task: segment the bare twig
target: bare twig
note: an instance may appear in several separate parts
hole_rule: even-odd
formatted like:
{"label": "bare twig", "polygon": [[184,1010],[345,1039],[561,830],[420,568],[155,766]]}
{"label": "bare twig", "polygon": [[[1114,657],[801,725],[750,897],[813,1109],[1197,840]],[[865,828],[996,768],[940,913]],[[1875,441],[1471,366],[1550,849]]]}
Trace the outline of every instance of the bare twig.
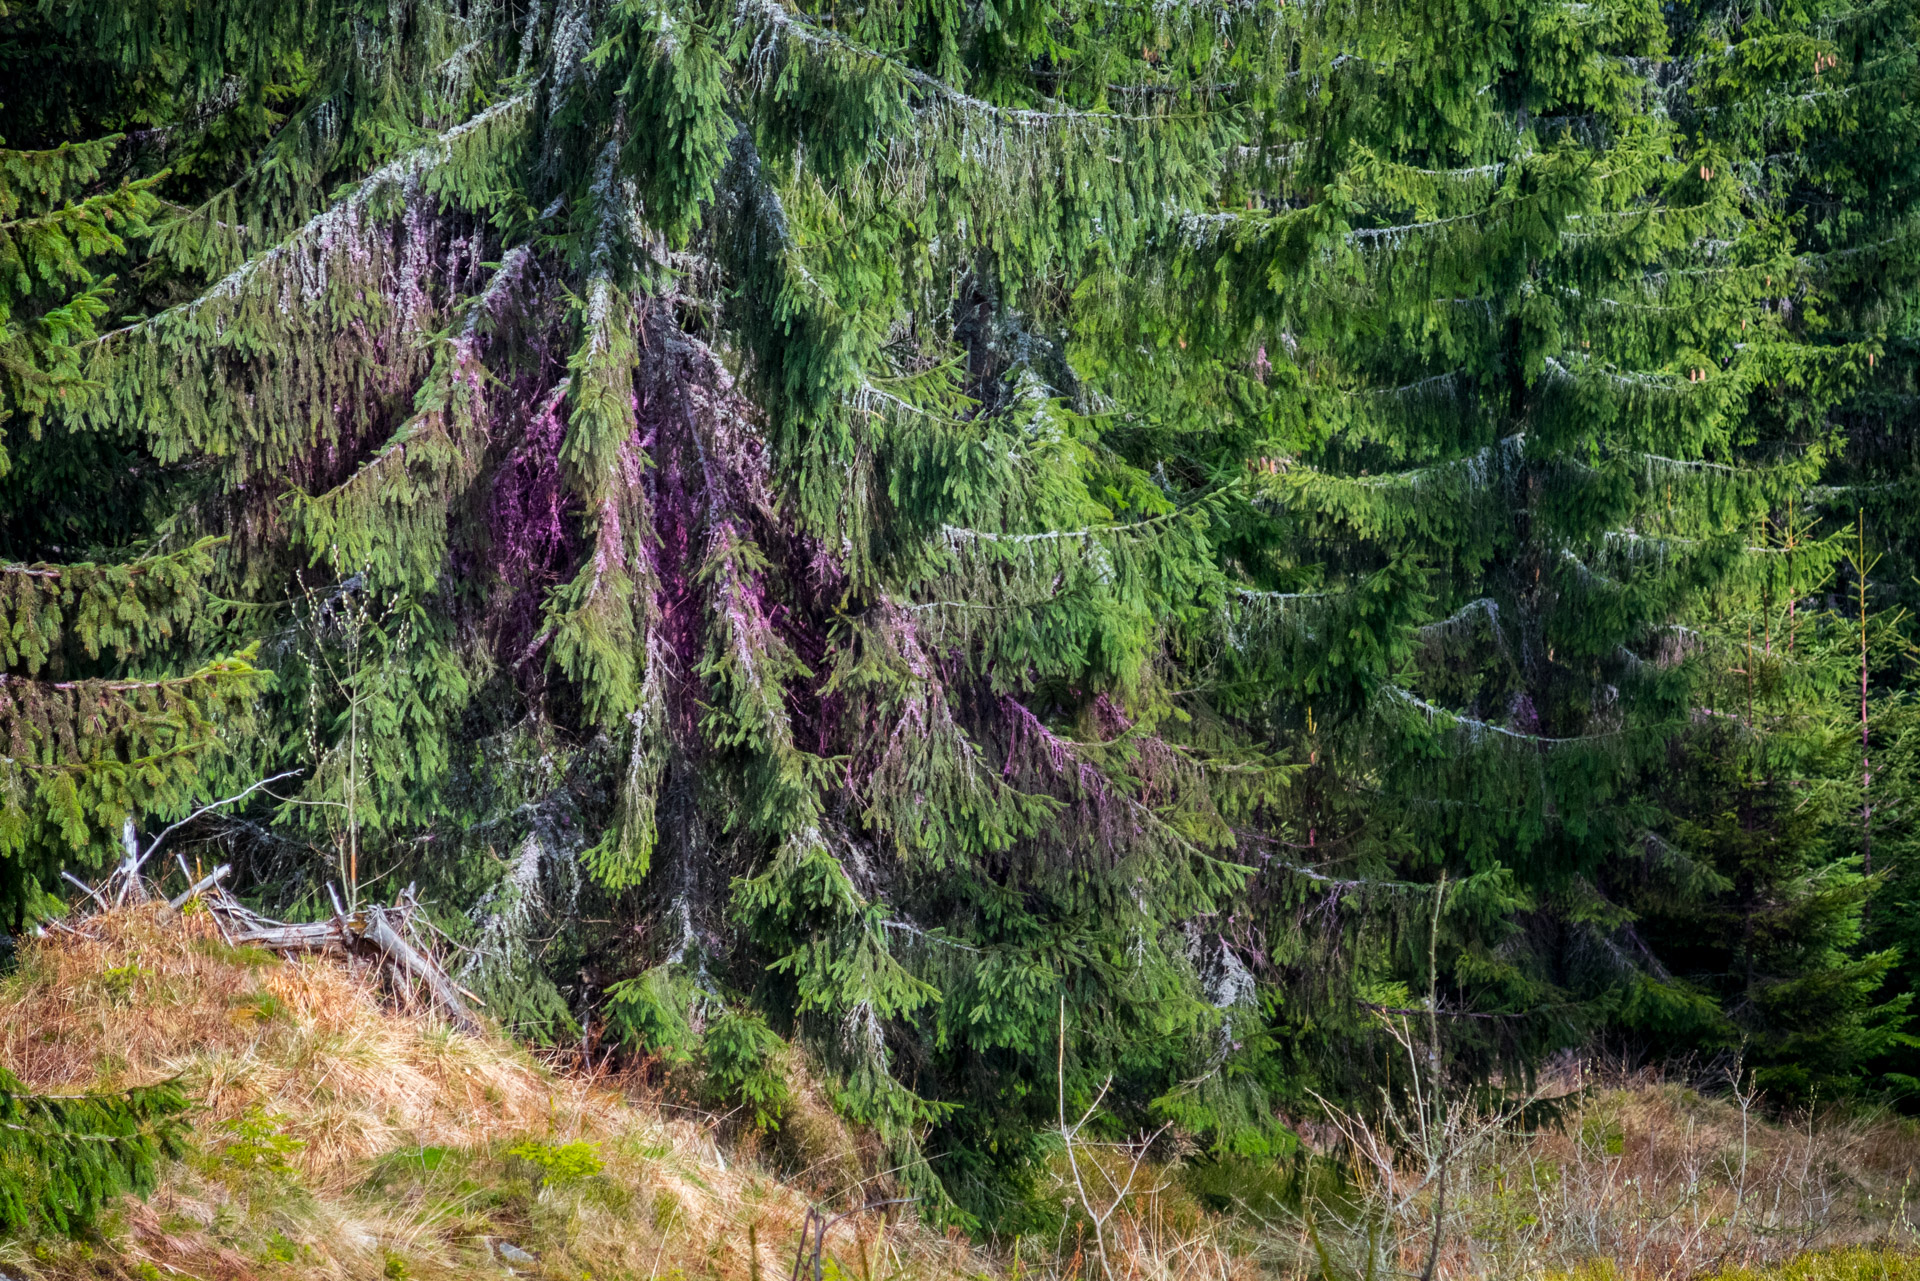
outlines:
{"label": "bare twig", "polygon": [[103,897],[92,887],[66,871],[62,869],[61,876],[95,901],[104,912],[109,906]]}
{"label": "bare twig", "polygon": [[213,811],[245,799],[254,792],[270,784],[302,773],[304,769],[296,768],[255,782],[235,795],[209,803],[164,829],[151,841],[135,861],[132,870],[136,873],[174,831]]}

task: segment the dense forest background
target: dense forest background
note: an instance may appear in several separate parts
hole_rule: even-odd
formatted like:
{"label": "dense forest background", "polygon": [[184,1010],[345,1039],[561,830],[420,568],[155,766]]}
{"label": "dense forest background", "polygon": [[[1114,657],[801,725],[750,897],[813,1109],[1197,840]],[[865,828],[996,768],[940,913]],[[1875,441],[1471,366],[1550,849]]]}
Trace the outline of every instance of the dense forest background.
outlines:
{"label": "dense forest background", "polygon": [[1559,1051],[1739,1059],[1777,1100],[1920,1092],[1910,999],[1920,958],[1920,648],[1918,11],[1911,0],[1218,0],[736,0],[10,0],[0,30],[0,897],[15,934],[56,910],[67,881],[129,857],[236,867],[236,889],[290,917],[418,891],[489,1012],[531,1039],[638,1057],[771,1129],[786,1113],[795,1054],[939,1214],[1018,1229],[1050,1118],[1100,1095],[1116,1130],[1170,1124],[1210,1153],[1285,1159],[1299,1120],[1392,1083],[1380,1011],[1433,1013],[1461,1082],[1520,1081]]}

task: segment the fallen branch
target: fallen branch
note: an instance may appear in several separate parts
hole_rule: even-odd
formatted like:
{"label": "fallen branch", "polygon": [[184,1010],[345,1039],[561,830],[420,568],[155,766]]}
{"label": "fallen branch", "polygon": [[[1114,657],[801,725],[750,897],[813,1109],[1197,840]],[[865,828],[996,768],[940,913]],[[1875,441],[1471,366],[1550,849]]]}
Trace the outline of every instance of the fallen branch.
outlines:
{"label": "fallen branch", "polygon": [[130,896],[136,901],[145,901],[146,887],[141,877],[142,869],[171,834],[208,814],[246,799],[269,784],[297,776],[304,769],[296,768],[256,781],[234,795],[205,804],[163,830],[142,850],[134,817],[130,813],[124,820],[122,834],[124,857],[105,885],[116,905],[125,903]]}
{"label": "fallen branch", "polygon": [[[467,1003],[481,1004],[480,999],[454,983],[430,952],[408,941],[404,932],[410,929],[416,904],[411,886],[392,909],[371,904],[349,915],[331,884],[328,888],[334,911],[333,919],[307,923],[287,923],[267,918],[245,906],[220,884],[233,872],[230,864],[223,864],[167,902],[176,911],[197,897],[203,899],[215,926],[230,945],[256,946],[280,953],[315,952],[370,956],[391,969],[397,980],[419,981],[458,1029],[477,1036],[483,1029]],[[129,877],[118,867],[101,888],[92,887],[63,870],[62,875],[106,912],[114,907],[106,892],[117,885],[123,894],[135,890],[144,898],[146,887],[137,875]],[[178,860],[183,875],[192,880],[183,860]]]}
{"label": "fallen branch", "polygon": [[186,903],[217,884],[221,880],[232,872],[231,864],[223,864],[211,873],[191,885],[186,891],[169,901],[168,906],[178,911]]}
{"label": "fallen branch", "polygon": [[76,886],[95,901],[104,911],[108,906],[107,902],[91,887],[63,869],[60,875],[70,883]]}
{"label": "fallen branch", "polygon": [[404,924],[409,914],[407,910],[369,906],[350,916],[329,885],[335,915],[333,920],[300,924],[286,924],[258,916],[224,895],[212,902],[216,914],[229,916],[239,928],[233,941],[283,952],[340,950],[349,954],[370,949],[393,967],[397,973],[420,981],[460,1030],[477,1035],[481,1027],[461,997],[460,991],[434,960],[405,940],[389,918],[398,914]]}
{"label": "fallen branch", "polygon": [[161,831],[138,856],[134,868],[136,873],[173,832],[205,815],[225,806],[246,799],[254,792],[270,784],[301,774],[303,769],[294,769],[256,781],[235,795],[205,805]]}
{"label": "fallen branch", "polygon": [[350,950],[351,935],[344,936],[334,920],[307,924],[273,924],[266,928],[255,927],[232,935],[236,945],[255,945],[278,951],[323,951],[335,948]]}
{"label": "fallen branch", "polygon": [[421,980],[463,1031],[474,1034],[479,1031],[478,1023],[462,1001],[454,985],[439,967],[409,944],[389,923],[386,909],[371,907],[366,912],[367,923],[359,937],[378,948],[403,969]]}

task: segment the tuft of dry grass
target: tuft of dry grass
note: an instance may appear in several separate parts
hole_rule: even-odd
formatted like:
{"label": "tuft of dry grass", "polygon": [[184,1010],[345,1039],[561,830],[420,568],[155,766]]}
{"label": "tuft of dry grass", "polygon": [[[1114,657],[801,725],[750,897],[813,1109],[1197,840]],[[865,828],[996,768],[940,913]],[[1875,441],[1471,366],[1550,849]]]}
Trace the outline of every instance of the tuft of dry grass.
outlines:
{"label": "tuft of dry grass", "polygon": [[1920,1246],[1909,1199],[1920,1158],[1920,1124],[1888,1113],[1868,1110],[1769,1113],[1735,1070],[1713,1090],[1648,1071],[1583,1082],[1556,1125],[1528,1127],[1521,1108],[1491,1115],[1460,1100],[1428,1100],[1424,1115],[1405,1112],[1380,1123],[1344,1115],[1323,1159],[1341,1176],[1298,1214],[1268,1218],[1246,1247],[1288,1276],[1377,1277],[1392,1272],[1444,1281],[1563,1277],[1594,1281],[1670,1281],[1765,1272],[1836,1250],[1866,1258],[1907,1260]]}
{"label": "tuft of dry grass", "polygon": [[1053,1162],[1043,1183],[1046,1193],[1067,1212],[1058,1231],[1050,1236],[1029,1236],[1000,1252],[1000,1261],[1013,1272],[1054,1281],[1252,1281],[1263,1273],[1262,1259],[1242,1224],[1206,1210],[1182,1180],[1179,1156],[1145,1136],[1135,1142],[1091,1142],[1073,1139],[1073,1160],[1064,1153]]}

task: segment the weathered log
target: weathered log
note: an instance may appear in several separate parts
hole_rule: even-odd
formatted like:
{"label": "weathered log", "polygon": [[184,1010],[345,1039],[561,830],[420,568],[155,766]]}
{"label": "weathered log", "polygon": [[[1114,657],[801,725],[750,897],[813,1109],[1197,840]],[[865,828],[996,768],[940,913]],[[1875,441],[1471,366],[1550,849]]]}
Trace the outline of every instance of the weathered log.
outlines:
{"label": "weathered log", "polygon": [[[389,919],[389,910],[373,906],[351,916],[337,902],[334,920],[300,924],[271,923],[246,912],[250,919],[232,936],[235,944],[260,946],[277,951],[322,951],[336,947],[349,952],[361,944],[379,953],[397,972],[420,980],[458,1028],[471,1034],[479,1034],[480,1025],[445,972],[404,938]],[[231,910],[225,903],[215,909],[225,914]]]}
{"label": "weathered log", "polygon": [[[415,947],[403,934],[414,908],[414,889],[410,886],[393,909],[371,906],[349,915],[331,883],[328,888],[334,911],[334,919],[308,923],[284,923],[266,918],[245,907],[220,884],[233,870],[225,863],[167,903],[175,911],[197,896],[204,896],[212,920],[229,944],[259,946],[276,952],[371,951],[400,976],[419,980],[459,1030],[478,1035],[482,1029],[463,996],[480,1005],[479,999],[455,984],[431,955]],[[106,894],[119,876],[118,872],[97,890],[65,872],[61,873],[105,910],[110,906]]]}
{"label": "weathered log", "polygon": [[351,937],[343,937],[337,924],[331,921],[302,924],[256,924],[244,927],[232,936],[236,945],[256,945],[279,951],[310,951],[338,947],[350,951]]}
{"label": "weathered log", "polygon": [[419,978],[448,1013],[457,1027],[469,1033],[478,1033],[479,1025],[444,972],[405,940],[392,926],[384,909],[373,907],[366,910],[366,924],[359,936],[379,949],[403,969]]}

